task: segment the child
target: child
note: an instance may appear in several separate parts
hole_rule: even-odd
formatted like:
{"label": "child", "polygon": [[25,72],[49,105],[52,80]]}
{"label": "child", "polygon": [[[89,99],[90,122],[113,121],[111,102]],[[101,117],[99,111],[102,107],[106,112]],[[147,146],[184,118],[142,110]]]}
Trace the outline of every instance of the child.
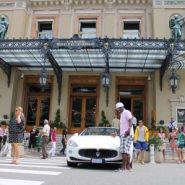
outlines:
{"label": "child", "polygon": [[183,149],[185,142],[185,135],[183,131],[183,127],[182,127],[178,129],[180,130],[179,131],[177,136],[177,140],[178,152],[178,156],[179,160],[178,163],[182,163],[183,161],[183,157],[184,159],[183,154]]}
{"label": "child", "polygon": [[36,137],[36,147],[38,152],[40,152],[41,146],[41,141],[42,143],[41,139],[42,141],[42,136],[40,132],[39,132],[37,136]]}

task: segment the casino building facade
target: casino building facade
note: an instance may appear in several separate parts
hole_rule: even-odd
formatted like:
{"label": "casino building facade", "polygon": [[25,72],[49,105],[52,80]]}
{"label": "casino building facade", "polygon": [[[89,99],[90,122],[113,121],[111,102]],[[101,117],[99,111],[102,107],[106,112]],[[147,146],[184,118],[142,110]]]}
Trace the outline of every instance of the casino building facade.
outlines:
{"label": "casino building facade", "polygon": [[[66,124],[70,133],[79,132],[89,126],[101,124],[102,110],[110,124],[115,114],[115,105],[116,101],[122,101],[127,109],[131,110],[137,119],[143,119],[146,125],[151,126],[151,124],[166,123],[173,117],[181,124],[185,119],[185,75],[184,71],[185,49],[185,33],[184,29],[185,1],[181,0],[174,1],[170,0],[1,0],[0,7],[1,25],[5,25],[4,20],[8,25],[6,35],[0,42],[0,118],[10,117],[16,106],[21,105],[24,109],[27,131],[34,125],[43,126],[43,119],[54,120],[58,109],[60,113],[62,122]],[[169,21],[175,16],[183,19],[177,23],[181,29],[182,35],[180,39],[172,39],[172,31],[169,27]]]}

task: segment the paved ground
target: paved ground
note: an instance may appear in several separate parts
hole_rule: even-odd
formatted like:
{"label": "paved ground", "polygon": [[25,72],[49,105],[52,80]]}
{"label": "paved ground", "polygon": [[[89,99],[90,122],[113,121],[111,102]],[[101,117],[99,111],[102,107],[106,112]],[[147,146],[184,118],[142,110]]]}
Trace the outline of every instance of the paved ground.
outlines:
{"label": "paved ground", "polygon": [[113,185],[111,184],[118,185],[149,185],[180,185],[184,184],[185,178],[184,174],[185,168],[185,164],[166,163],[160,164],[148,164],[144,165],[136,164],[134,165],[134,169],[130,172],[127,171],[122,173],[115,171],[117,167],[113,166],[101,166],[81,165],[76,168],[67,168],[64,157],[57,157],[55,158],[51,158],[46,160],[42,160],[37,158],[25,158],[21,159],[21,164],[16,166],[9,164],[10,159],[0,159],[0,185],[14,185],[12,184],[26,185],[65,185]]}
{"label": "paved ground", "polygon": [[21,163],[18,165],[14,165],[10,164],[11,159],[4,157],[0,157],[0,185],[53,185],[124,185],[175,185],[183,185],[185,181],[185,164],[178,164],[174,161],[168,160],[160,164],[150,164],[150,163],[143,165],[135,163],[131,172],[116,172],[117,166],[113,165],[97,166],[99,165],[80,165],[76,168],[71,168],[67,167],[65,156],[58,156],[53,158],[49,158],[45,160],[39,158],[40,153],[34,152],[27,152],[26,150],[25,156],[21,159]]}

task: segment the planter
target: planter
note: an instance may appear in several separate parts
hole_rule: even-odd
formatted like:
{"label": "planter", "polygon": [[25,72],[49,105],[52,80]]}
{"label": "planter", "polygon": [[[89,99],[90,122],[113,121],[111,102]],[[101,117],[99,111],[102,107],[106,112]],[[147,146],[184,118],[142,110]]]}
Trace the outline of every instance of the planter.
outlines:
{"label": "planter", "polygon": [[145,163],[149,163],[150,161],[150,152],[146,151],[144,154],[144,161]]}
{"label": "planter", "polygon": [[162,151],[155,151],[155,162],[157,163],[161,163],[163,159]]}
{"label": "planter", "polygon": [[[146,163],[150,162],[150,152],[146,151],[144,153],[144,162]],[[139,155],[139,161],[141,161],[141,155]]]}
{"label": "planter", "polygon": [[[154,154],[154,158],[156,163],[161,163],[163,160],[162,152],[160,151],[155,151]],[[151,158],[150,160],[151,156],[150,151],[149,153],[148,151],[144,153],[144,162],[147,163],[151,162]]]}

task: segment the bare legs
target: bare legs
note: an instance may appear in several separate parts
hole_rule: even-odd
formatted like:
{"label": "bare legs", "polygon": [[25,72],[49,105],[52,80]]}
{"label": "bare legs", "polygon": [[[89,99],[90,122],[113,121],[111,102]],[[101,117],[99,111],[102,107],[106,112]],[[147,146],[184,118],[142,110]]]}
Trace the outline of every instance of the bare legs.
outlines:
{"label": "bare legs", "polygon": [[162,152],[163,156],[163,160],[167,159],[165,157],[165,149],[163,149]]}
{"label": "bare legs", "polygon": [[172,156],[172,160],[174,160],[174,149],[171,149]]}
{"label": "bare legs", "polygon": [[19,160],[18,162],[19,158],[19,152],[20,154],[19,149],[19,143],[12,143],[12,159],[13,159],[11,163],[14,164],[18,164]]}
{"label": "bare legs", "polygon": [[137,162],[141,162],[141,164],[144,164],[144,152],[146,151],[142,150],[139,150],[137,153]]}
{"label": "bare legs", "polygon": [[183,149],[182,148],[178,148],[178,153],[179,163],[182,163],[184,159],[183,153]]}
{"label": "bare legs", "polygon": [[125,170],[130,170],[130,155],[125,153],[123,154],[122,155],[122,169]]}

